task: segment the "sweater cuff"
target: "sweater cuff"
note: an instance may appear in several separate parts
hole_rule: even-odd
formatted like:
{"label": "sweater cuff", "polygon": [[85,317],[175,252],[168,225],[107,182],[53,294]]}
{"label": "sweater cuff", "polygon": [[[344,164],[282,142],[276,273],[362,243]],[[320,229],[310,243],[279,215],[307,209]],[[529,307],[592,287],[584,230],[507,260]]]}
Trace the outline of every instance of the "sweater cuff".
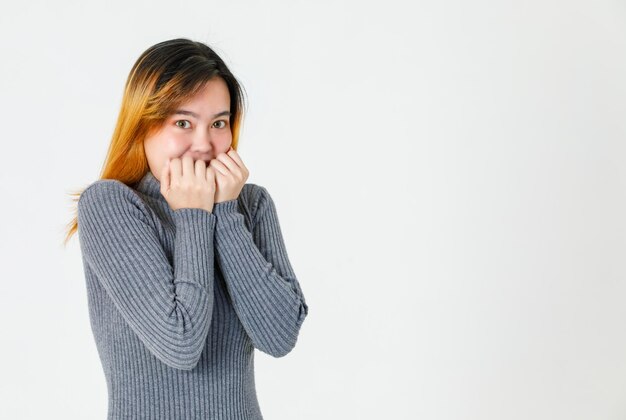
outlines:
{"label": "sweater cuff", "polygon": [[231,213],[238,212],[238,199],[236,198],[234,199],[214,204],[213,210],[213,214],[217,216]]}
{"label": "sweater cuff", "polygon": [[[182,283],[198,283],[206,288],[212,287],[214,251],[213,246],[215,227],[217,219],[212,213],[200,208],[180,208],[174,211],[174,218],[176,229],[173,255],[174,265],[175,282]],[[190,286],[180,286],[182,294]]]}

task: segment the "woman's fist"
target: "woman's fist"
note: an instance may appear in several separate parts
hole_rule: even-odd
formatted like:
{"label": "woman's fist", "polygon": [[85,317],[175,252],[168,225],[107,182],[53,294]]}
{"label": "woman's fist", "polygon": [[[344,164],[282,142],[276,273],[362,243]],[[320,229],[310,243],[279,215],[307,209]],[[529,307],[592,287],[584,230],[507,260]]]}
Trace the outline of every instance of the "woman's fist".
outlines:
{"label": "woman's fist", "polygon": [[236,199],[240,193],[249,176],[249,172],[236,150],[231,147],[226,153],[221,153],[214,159],[209,162],[209,169],[214,170],[215,178],[216,193],[214,202],[217,203]]}
{"label": "woman's fist", "polygon": [[161,187],[160,192],[165,198],[172,210],[176,210],[180,208],[201,208],[206,210],[211,213],[214,207],[215,185],[215,172],[210,168],[208,168],[203,160],[197,160],[194,162],[190,156],[185,156],[181,158],[175,158],[167,162],[162,170],[160,182]]}

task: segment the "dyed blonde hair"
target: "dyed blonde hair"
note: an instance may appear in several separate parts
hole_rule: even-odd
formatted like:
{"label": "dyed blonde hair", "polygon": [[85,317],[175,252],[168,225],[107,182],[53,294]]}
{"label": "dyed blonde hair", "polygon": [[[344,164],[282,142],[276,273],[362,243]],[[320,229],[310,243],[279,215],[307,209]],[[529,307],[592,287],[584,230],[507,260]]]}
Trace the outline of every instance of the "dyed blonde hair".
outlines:
{"label": "dyed blonde hair", "polygon": [[[233,149],[237,150],[238,139],[243,120],[245,102],[243,88],[214,50],[202,43],[184,38],[178,38],[155,44],[142,53],[133,66],[127,79],[117,121],[99,179],[116,179],[132,187],[146,174],[149,168],[144,148],[144,139],[160,129],[165,120],[182,103],[189,99],[202,88],[205,83],[216,76],[222,78],[228,87],[230,98],[232,145]],[[86,187],[77,192],[70,193],[75,207],[73,219],[68,225],[64,246],[78,229],[77,203]]]}

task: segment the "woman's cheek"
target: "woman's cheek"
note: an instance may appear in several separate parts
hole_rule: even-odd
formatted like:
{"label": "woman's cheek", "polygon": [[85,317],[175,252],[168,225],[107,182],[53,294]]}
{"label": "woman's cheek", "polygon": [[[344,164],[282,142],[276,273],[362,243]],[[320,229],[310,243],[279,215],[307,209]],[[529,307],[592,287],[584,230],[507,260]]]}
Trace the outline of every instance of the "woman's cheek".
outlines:
{"label": "woman's cheek", "polygon": [[175,136],[173,136],[168,139],[167,147],[166,148],[169,155],[174,157],[178,157],[184,153],[188,147],[185,146],[185,141]]}
{"label": "woman's cheek", "polygon": [[220,139],[222,148],[224,148],[227,150],[229,149],[231,144],[232,144],[232,135],[229,130],[228,132],[224,134],[224,136]]}

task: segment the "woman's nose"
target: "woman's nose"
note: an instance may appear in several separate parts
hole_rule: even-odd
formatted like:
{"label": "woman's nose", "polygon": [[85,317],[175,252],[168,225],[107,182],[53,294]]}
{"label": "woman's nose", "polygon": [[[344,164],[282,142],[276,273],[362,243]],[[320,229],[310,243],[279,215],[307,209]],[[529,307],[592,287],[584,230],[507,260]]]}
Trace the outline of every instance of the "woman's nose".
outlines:
{"label": "woman's nose", "polygon": [[213,147],[212,142],[212,138],[211,134],[208,130],[205,132],[198,132],[196,136],[194,136],[194,144],[193,146],[195,150],[201,153],[205,153],[211,151]]}

